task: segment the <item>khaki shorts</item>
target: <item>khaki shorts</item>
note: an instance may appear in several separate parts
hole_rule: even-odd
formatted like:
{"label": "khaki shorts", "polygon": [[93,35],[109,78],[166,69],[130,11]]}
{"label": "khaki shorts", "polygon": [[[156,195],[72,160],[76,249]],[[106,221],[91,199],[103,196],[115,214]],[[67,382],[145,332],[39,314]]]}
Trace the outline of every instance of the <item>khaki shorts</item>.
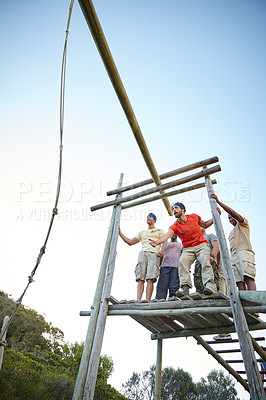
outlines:
{"label": "khaki shorts", "polygon": [[154,253],[146,251],[141,251],[139,254],[138,261],[135,270],[136,281],[138,282],[140,280],[145,281],[149,279],[152,279],[154,283],[155,282],[159,276],[160,270],[159,271],[160,259],[155,252]]}
{"label": "khaki shorts", "polygon": [[236,282],[244,282],[244,276],[246,276],[254,280],[255,280],[256,273],[256,269],[255,264],[247,261],[241,260],[243,259],[238,258],[238,260],[233,262],[232,265],[233,272],[236,280]]}

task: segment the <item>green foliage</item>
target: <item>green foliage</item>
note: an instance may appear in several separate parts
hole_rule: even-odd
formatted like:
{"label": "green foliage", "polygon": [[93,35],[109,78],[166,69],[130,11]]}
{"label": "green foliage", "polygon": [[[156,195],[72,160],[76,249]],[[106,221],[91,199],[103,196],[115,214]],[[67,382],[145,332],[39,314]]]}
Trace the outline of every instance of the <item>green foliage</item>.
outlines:
{"label": "green foliage", "polygon": [[[5,348],[2,368],[0,374],[0,400],[71,400],[84,346],[84,343],[65,344],[63,332],[45,321],[44,317],[36,312],[21,305],[7,331],[7,344]],[[125,400],[127,399],[106,382],[114,370],[113,360],[106,355],[100,357],[94,400]],[[0,291],[0,328],[5,316],[11,314],[15,306],[14,301],[7,295]]]}
{"label": "green foliage", "polygon": [[198,393],[197,400],[211,400],[215,398],[215,400],[240,400],[236,396],[237,392],[234,386],[233,380],[228,374],[226,377],[222,371],[212,370],[207,377],[207,382],[203,377],[197,385],[197,391]]}
{"label": "green foliage", "polygon": [[[172,368],[166,368],[162,370],[162,383],[161,400],[185,400],[194,399],[193,395],[196,394],[196,385],[193,383],[191,375],[181,369],[175,370]],[[154,400],[155,382],[155,365],[152,365],[148,371],[143,371],[141,374],[134,372],[129,380],[124,384],[122,386],[123,393],[131,400]]]}
{"label": "green foliage", "polygon": [[[222,371],[213,370],[207,377],[207,381],[202,378],[200,382],[196,384],[193,381],[191,375],[180,368],[176,370],[171,367],[162,369],[161,390],[161,400],[240,400],[235,396],[237,395],[232,378],[229,376],[226,377]],[[122,385],[122,390],[125,396],[130,400],[154,400],[155,376],[155,365],[151,366],[149,371],[143,371],[142,374],[134,372],[128,381]]]}
{"label": "green foliage", "polygon": [[133,372],[132,376],[129,379],[125,384],[122,384],[122,390],[125,395],[126,396],[131,400],[143,400],[147,399],[144,388],[142,386],[142,381],[141,374],[139,373]]}
{"label": "green foliage", "polygon": [[193,382],[192,377],[190,374],[179,368],[176,371],[173,367],[167,368],[163,369],[162,374],[162,388],[161,399],[164,400],[176,400],[174,399],[185,400],[192,399],[194,394],[195,396],[197,392],[196,390],[196,386]]}
{"label": "green foliage", "polygon": [[127,400],[127,398],[121,394],[115,389],[104,381],[100,379],[100,381],[97,377],[97,379],[94,396],[94,400],[102,400],[106,399],[111,400]]}

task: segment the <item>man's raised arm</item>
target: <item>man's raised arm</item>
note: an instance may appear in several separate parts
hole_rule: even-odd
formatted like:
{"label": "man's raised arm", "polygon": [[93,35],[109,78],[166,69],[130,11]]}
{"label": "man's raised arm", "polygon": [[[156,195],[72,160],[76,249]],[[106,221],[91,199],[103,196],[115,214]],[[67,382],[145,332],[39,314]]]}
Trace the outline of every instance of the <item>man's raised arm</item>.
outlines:
{"label": "man's raised arm", "polygon": [[218,204],[230,215],[236,220],[240,223],[243,223],[244,219],[243,217],[231,208],[226,205],[219,200],[216,194],[212,193],[210,197],[216,200],[217,204]]}
{"label": "man's raised arm", "polygon": [[131,246],[132,245],[139,243],[139,240],[135,237],[131,239],[127,238],[121,231],[119,226],[119,235],[125,243],[126,243]]}

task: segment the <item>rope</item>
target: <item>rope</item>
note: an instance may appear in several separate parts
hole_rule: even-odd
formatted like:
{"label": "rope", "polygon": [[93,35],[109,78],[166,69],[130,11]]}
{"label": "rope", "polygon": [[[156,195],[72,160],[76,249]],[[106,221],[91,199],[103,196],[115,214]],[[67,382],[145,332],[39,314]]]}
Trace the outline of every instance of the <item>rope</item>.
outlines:
{"label": "rope", "polygon": [[46,247],[50,234],[54,220],[54,216],[58,214],[58,204],[61,186],[62,166],[63,139],[64,112],[65,90],[66,63],[67,45],[69,30],[70,23],[74,0],[71,0],[71,3],[69,9],[68,19],[65,39],[62,62],[61,75],[60,100],[60,153],[59,168],[57,188],[55,203],[52,214],[46,238],[45,239],[44,244],[41,248],[38,256],[36,262],[35,266],[31,273],[28,277],[28,283],[25,288],[19,299],[15,302],[15,306],[13,311],[8,322],[1,333],[0,340],[0,344],[3,343],[3,338],[7,330],[17,311],[21,304],[23,298],[30,284],[34,282],[33,278],[44,254],[46,249]]}

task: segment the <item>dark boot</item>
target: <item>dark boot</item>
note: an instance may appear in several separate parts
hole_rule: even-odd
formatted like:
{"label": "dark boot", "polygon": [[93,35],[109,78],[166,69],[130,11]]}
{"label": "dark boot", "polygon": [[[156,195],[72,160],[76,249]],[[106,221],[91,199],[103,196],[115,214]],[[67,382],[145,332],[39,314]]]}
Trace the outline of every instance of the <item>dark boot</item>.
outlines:
{"label": "dark boot", "polygon": [[182,285],[181,288],[183,291],[184,295],[189,295],[189,289],[190,289],[189,285]]}

